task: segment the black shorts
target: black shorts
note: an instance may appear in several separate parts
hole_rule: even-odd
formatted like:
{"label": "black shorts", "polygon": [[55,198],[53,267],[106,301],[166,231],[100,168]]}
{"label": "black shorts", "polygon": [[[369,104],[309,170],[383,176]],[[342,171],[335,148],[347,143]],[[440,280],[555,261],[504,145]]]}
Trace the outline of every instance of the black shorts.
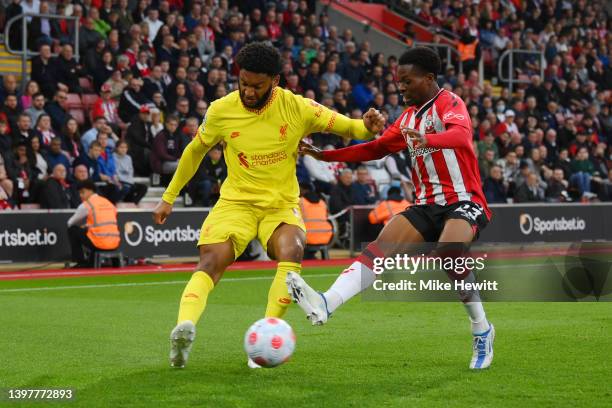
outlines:
{"label": "black shorts", "polygon": [[485,228],[488,223],[487,217],[482,207],[474,202],[468,201],[461,201],[456,203],[444,206],[436,204],[420,205],[414,205],[401,213],[421,234],[424,238],[426,242],[437,242],[448,219],[461,219],[465,220],[472,226],[474,233],[474,241],[478,238],[480,231]]}

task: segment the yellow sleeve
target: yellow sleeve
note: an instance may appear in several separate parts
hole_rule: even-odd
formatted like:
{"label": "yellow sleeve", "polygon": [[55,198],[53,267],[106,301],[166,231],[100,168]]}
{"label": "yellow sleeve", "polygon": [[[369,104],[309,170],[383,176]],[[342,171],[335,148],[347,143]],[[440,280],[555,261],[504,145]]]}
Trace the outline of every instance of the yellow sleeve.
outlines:
{"label": "yellow sleeve", "polygon": [[311,133],[323,132],[328,133],[332,133],[345,138],[363,140],[372,138],[375,135],[369,131],[365,126],[362,119],[351,119],[320,104],[310,99],[300,97],[301,103],[302,116],[305,124],[306,132],[305,136]]}
{"label": "yellow sleeve", "polygon": [[222,139],[221,133],[216,125],[218,119],[214,119],[213,105],[211,105],[206,115],[195,136],[185,149],[182,154],[175,172],[170,183],[162,196],[162,200],[172,205],[187,182],[191,179],[198,169],[202,160],[207,152]]}

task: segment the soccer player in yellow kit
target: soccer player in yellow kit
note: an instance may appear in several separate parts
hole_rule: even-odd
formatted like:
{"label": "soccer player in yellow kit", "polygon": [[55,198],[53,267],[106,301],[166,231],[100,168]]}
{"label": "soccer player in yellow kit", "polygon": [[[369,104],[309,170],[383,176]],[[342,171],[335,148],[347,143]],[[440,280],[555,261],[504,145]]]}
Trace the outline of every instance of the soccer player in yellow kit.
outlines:
{"label": "soccer player in yellow kit", "polygon": [[[281,60],[277,49],[260,43],[252,43],[242,48],[235,59],[239,67],[239,90],[213,102],[195,136],[181,156],[178,167],[160,202],[153,211],[155,223],[162,224],[171,213],[173,203],[186,183],[192,178],[206,152],[219,142],[225,142],[224,155],[229,174],[222,187],[220,198],[204,222],[198,244],[200,260],[181,297],[177,325],[171,333],[170,363],[174,367],[184,367],[195,338],[195,326],[204,310],[208,296],[227,268],[244,250],[250,241],[257,237],[270,256],[278,262],[277,271],[269,291],[265,317],[282,317],[290,303],[285,282],[288,271],[300,273],[305,239],[305,228],[298,205],[299,189],[296,177],[296,162],[299,141],[306,135],[316,132],[330,132],[346,138],[369,138],[383,129],[384,119],[378,111],[371,109],[359,120],[351,119],[330,110],[315,102],[278,87]],[[256,367],[255,362],[249,361],[249,367]]]}

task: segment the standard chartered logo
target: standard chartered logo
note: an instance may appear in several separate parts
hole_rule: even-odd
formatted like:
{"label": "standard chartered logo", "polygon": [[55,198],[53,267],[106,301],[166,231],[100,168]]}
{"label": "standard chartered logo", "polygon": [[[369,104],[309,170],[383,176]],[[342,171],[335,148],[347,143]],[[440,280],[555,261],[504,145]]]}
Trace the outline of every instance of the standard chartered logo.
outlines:
{"label": "standard chartered logo", "polygon": [[6,230],[0,232],[0,247],[24,247],[28,246],[32,247],[39,246],[52,246],[56,244],[58,240],[58,237],[56,233],[52,231],[48,231],[47,228],[40,229],[30,232],[26,232],[19,228],[13,232]]}
{"label": "standard chartered logo", "polygon": [[158,246],[163,243],[184,242],[196,242],[200,234],[200,229],[195,229],[190,226],[181,227],[177,227],[170,229],[166,229],[162,226],[158,229],[151,225],[149,225],[143,228],[137,221],[129,221],[124,224],[124,238],[128,245],[133,246],[137,246],[144,242]]}
{"label": "standard chartered logo", "polygon": [[535,232],[541,235],[547,232],[578,231],[582,231],[586,229],[586,223],[584,219],[578,217],[568,218],[563,217],[550,219],[543,219],[539,217],[532,217],[529,213],[524,213],[519,216],[519,226],[521,231],[525,236]]}

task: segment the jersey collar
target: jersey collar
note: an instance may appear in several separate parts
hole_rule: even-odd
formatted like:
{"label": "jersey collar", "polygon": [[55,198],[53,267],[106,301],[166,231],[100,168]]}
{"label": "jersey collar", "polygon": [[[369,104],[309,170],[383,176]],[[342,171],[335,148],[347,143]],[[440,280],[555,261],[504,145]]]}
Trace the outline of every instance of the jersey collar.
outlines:
{"label": "jersey collar", "polygon": [[417,109],[415,114],[416,119],[420,119],[420,118],[434,103],[444,90],[444,88],[443,88],[439,90],[439,91],[434,97]]}

